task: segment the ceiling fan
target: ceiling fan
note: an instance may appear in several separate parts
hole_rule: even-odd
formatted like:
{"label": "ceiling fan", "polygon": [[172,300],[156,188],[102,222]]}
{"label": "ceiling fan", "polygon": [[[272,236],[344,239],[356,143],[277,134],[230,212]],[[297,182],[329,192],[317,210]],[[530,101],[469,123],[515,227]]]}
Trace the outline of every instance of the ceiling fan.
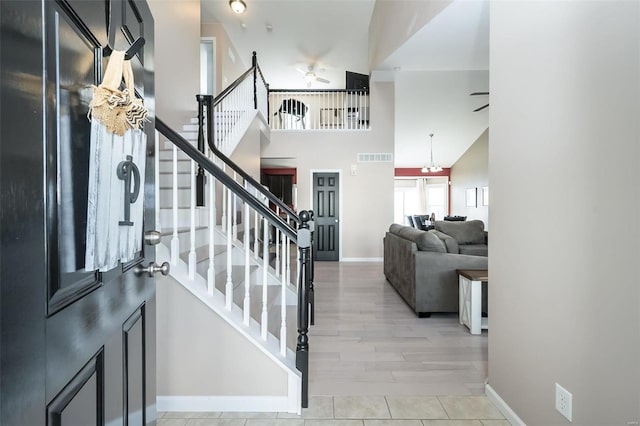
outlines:
{"label": "ceiling fan", "polygon": [[302,74],[303,74],[303,78],[306,82],[309,88],[314,81],[327,84],[331,82],[324,78],[317,76],[317,75],[314,69],[314,64],[308,65],[306,72],[299,68],[295,69]]}
{"label": "ceiling fan", "polygon": [[[473,92],[475,93],[471,93],[470,96],[479,96],[484,95],[488,96],[489,94],[489,92]],[[473,111],[473,112],[477,112],[489,107],[489,103],[486,104],[474,110]]]}

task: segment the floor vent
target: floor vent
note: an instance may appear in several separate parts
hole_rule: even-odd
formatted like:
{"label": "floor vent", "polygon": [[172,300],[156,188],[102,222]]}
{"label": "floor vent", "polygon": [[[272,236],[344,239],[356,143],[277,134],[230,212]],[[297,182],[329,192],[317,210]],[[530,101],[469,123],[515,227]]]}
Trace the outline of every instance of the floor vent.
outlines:
{"label": "floor vent", "polygon": [[393,162],[393,153],[357,153],[357,160],[359,163],[368,162]]}

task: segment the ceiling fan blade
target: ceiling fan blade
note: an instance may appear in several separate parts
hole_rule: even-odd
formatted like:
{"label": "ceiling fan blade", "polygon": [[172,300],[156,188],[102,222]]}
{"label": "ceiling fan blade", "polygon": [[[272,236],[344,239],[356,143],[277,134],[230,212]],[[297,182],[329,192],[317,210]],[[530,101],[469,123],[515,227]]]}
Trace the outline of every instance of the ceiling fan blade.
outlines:
{"label": "ceiling fan blade", "polygon": [[296,66],[296,70],[300,73],[304,75],[308,72],[307,71],[303,71],[303,70],[297,67]]}
{"label": "ceiling fan blade", "polygon": [[489,95],[489,92],[473,92],[475,93],[471,93],[469,96],[487,95]]}
{"label": "ceiling fan blade", "polygon": [[490,106],[488,105],[490,104],[487,104],[474,110],[473,111],[473,112],[477,112],[482,110]]}
{"label": "ceiling fan blade", "polygon": [[331,83],[330,82],[330,81],[321,77],[317,77],[316,75],[316,81],[327,84]]}

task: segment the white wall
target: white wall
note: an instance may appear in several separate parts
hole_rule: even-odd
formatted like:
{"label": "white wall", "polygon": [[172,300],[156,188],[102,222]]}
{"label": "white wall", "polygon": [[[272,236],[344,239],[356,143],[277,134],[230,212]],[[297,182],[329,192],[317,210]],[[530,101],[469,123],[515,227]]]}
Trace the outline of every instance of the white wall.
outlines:
{"label": "white wall", "polygon": [[165,396],[287,396],[287,374],[271,360],[239,333],[173,279],[169,277],[158,278],[157,311],[157,395]]}
{"label": "white wall", "polygon": [[203,23],[201,26],[201,33],[202,37],[216,37],[216,54],[215,58],[216,78],[216,88],[218,94],[231,84],[251,66],[251,57],[241,57],[237,50],[228,36],[222,24],[218,23]]}
{"label": "white wall", "polygon": [[485,70],[478,71],[402,71],[396,73],[396,119],[395,128],[396,150],[396,167],[422,167],[429,158],[429,134],[433,133],[433,151],[434,161],[442,167],[451,167],[488,126],[489,108],[474,114],[473,110],[489,101],[487,96],[469,97],[470,92],[487,91],[489,82],[489,72]]}
{"label": "white wall", "polygon": [[200,0],[183,0],[179,2],[160,0],[149,0],[149,6],[154,17],[155,25],[155,87],[157,116],[170,126],[177,129],[190,117],[195,116],[197,109],[197,104],[195,97],[200,88],[200,55],[199,51],[200,29]]}
{"label": "white wall", "polygon": [[451,3],[451,0],[413,1],[400,1],[376,0],[369,28],[369,69],[376,69],[384,60],[435,16]]}
{"label": "white wall", "polygon": [[[488,206],[482,206],[482,188],[489,186],[488,151],[489,132],[487,128],[482,134],[452,167],[450,176],[451,186],[451,215],[467,216],[468,220],[480,219],[485,223],[485,230],[489,230],[489,225]],[[477,188],[477,194],[476,201],[477,207],[466,207],[466,190],[471,188]]]}
{"label": "white wall", "polygon": [[[301,211],[312,207],[310,196],[311,185],[310,174],[311,169],[321,169],[342,170],[342,199],[343,215],[341,219],[341,227],[343,250],[342,254],[345,259],[371,258],[382,259],[382,239],[389,226],[393,221],[394,171],[394,163],[357,163],[357,153],[374,153],[393,152],[394,102],[394,84],[384,83],[374,83],[371,87],[371,131],[271,131],[271,141],[262,148],[262,158],[293,158],[297,169],[298,207]],[[357,165],[357,176],[351,176],[351,168],[353,164]]]}
{"label": "white wall", "polygon": [[569,425],[554,409],[554,385],[555,381],[573,393],[573,424],[582,426],[625,425],[640,421],[640,285],[634,269],[640,258],[640,186],[639,100],[640,86],[640,2],[509,2],[491,2],[491,101],[489,165],[491,196],[489,211],[491,217],[489,307],[489,383],[528,426]]}

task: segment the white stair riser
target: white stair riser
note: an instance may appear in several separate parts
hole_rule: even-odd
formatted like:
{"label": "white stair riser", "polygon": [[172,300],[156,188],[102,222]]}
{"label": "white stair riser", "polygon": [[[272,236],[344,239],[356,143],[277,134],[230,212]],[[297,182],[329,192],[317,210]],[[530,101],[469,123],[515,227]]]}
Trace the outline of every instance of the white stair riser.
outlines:
{"label": "white stair riser", "polygon": [[[173,206],[173,189],[161,189],[158,196],[161,198],[159,199],[161,208],[169,208]],[[178,188],[178,207],[189,207],[191,202],[191,188]],[[208,205],[204,206],[208,208]],[[208,197],[208,194],[205,195]]]}
{"label": "white stair riser", "polygon": [[[187,158],[185,159],[178,159],[177,164],[178,172],[190,172],[191,166],[192,161]],[[161,160],[159,163],[159,170],[162,174],[162,172],[173,172],[173,160]],[[197,164],[196,169],[197,171]]]}
{"label": "white stair riser", "polygon": [[[172,209],[164,209],[160,208],[160,220],[163,227],[162,229],[170,229],[173,225],[173,213]],[[190,216],[190,209],[178,209],[178,227],[186,227],[190,226],[191,221]],[[208,213],[206,210],[202,211],[196,209],[195,222],[196,227],[202,226],[207,226],[208,222]]]}
{"label": "white stair riser", "polygon": [[[161,187],[173,187],[173,173],[163,173],[161,172],[159,176],[159,182]],[[177,178],[179,187],[190,187],[191,183],[191,177],[193,176],[189,173],[178,173]]]}
{"label": "white stair riser", "polygon": [[[171,145],[163,149],[161,146],[159,158],[161,168],[163,163],[162,160],[173,160],[173,146],[174,145],[169,142]],[[178,154],[177,156],[178,160],[183,159],[187,159],[188,161],[189,157],[185,153],[179,150],[178,149]],[[163,171],[162,169],[159,171]]]}
{"label": "white stair riser", "polygon": [[[209,241],[208,228],[203,228],[201,229],[196,229],[195,235],[196,237],[196,247],[207,246]],[[179,244],[179,250],[181,253],[190,250],[190,232],[183,232],[178,234]],[[170,247],[174,235],[167,235],[162,237],[162,243]],[[162,228],[165,232],[171,229],[171,227]]]}

